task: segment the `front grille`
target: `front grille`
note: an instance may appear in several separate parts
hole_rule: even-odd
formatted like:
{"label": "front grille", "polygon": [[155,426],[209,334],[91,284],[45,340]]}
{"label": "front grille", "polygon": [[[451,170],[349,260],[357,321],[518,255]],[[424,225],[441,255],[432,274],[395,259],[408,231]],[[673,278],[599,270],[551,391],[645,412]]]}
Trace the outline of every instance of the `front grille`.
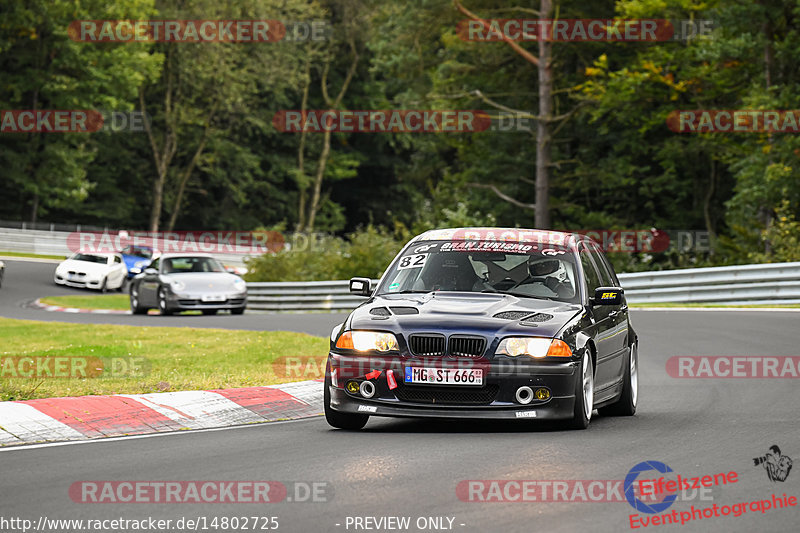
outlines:
{"label": "front grille", "polygon": [[486,341],[483,337],[468,337],[452,336],[450,339],[449,354],[453,356],[464,357],[479,357],[484,353]]}
{"label": "front grille", "polygon": [[445,352],[445,337],[442,335],[411,335],[409,341],[410,350],[414,355],[421,356],[442,356]]}
{"label": "front grille", "polygon": [[424,386],[414,387],[398,382],[398,388],[394,390],[397,398],[402,401],[429,404],[456,405],[487,405],[493,402],[499,390],[499,385],[491,384],[479,389],[463,389],[448,387],[436,387]]}

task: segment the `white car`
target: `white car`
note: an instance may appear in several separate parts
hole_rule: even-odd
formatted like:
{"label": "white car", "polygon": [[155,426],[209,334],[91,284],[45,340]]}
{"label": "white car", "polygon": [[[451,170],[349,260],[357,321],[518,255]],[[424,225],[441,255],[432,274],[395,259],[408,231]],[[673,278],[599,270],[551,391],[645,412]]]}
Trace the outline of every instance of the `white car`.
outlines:
{"label": "white car", "polygon": [[127,268],[120,253],[85,253],[77,252],[58,265],[55,272],[54,280],[56,284],[85,288],[98,289],[104,292],[108,290],[121,290],[127,277]]}

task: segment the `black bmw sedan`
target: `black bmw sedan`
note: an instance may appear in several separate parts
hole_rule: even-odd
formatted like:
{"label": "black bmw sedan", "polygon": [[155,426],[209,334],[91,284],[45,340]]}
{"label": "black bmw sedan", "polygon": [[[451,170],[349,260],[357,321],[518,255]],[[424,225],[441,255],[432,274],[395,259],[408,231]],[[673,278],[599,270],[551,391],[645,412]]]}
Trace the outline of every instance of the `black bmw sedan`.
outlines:
{"label": "black bmw sedan", "polygon": [[630,321],[624,294],[612,266],[594,241],[579,234],[504,228],[463,228],[429,231],[412,239],[398,254],[373,291],[368,277],[351,279],[350,292],[370,297],[332,331],[325,383],[324,404],[327,423],[341,429],[361,429],[371,416],[562,420],[577,430],[586,428],[596,408],[601,414],[631,416],[636,410],[638,391],[638,338]]}

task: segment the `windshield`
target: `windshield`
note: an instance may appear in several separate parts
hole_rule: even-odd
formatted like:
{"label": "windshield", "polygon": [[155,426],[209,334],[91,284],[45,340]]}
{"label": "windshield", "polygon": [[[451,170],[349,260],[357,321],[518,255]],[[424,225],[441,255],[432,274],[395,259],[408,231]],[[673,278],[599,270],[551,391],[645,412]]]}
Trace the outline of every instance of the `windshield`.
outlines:
{"label": "windshield", "polygon": [[152,248],[143,247],[129,246],[122,250],[122,254],[148,258],[148,259],[152,258]]}
{"label": "windshield", "polygon": [[566,248],[532,243],[510,243],[491,241],[421,241],[405,249],[389,270],[378,289],[377,294],[382,295],[409,292],[449,291],[506,293],[524,297],[548,299],[576,303],[580,302],[574,255]]}
{"label": "windshield", "polygon": [[223,272],[225,272],[224,268],[214,258],[200,257],[178,257],[174,258],[162,259],[162,273],[166,274],[183,273]]}
{"label": "windshield", "polygon": [[90,254],[76,253],[71,259],[78,261],[82,261],[101,264],[106,264],[108,261],[108,257]]}

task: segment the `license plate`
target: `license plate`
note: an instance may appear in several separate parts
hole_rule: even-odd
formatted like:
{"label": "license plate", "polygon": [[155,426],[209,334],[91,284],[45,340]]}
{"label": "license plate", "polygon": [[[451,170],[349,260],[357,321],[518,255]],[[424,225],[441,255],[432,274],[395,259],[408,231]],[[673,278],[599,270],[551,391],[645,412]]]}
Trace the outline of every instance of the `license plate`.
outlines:
{"label": "license plate", "polygon": [[465,385],[483,385],[483,369],[452,369],[417,367],[406,367],[404,379],[405,383],[424,384]]}
{"label": "license plate", "polygon": [[227,299],[226,298],[225,296],[204,296],[200,299],[204,302],[223,302]]}

